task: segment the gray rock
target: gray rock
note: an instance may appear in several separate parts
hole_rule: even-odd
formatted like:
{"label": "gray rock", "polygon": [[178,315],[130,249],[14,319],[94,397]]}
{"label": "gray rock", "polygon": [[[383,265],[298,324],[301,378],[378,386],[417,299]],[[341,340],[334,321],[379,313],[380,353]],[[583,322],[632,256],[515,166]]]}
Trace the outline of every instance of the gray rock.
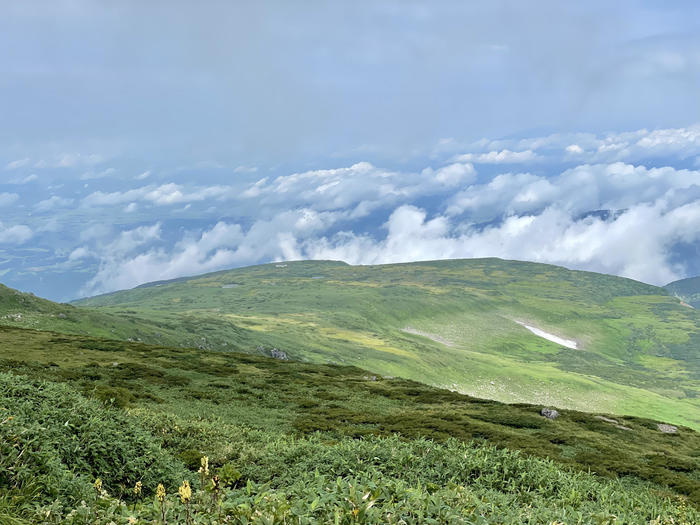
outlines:
{"label": "gray rock", "polygon": [[541,415],[549,419],[553,420],[559,417],[560,414],[557,410],[548,408],[543,408],[540,412]]}
{"label": "gray rock", "polygon": [[678,429],[677,427],[672,425],[666,424],[658,424],[657,426],[659,430],[663,433],[677,433]]}
{"label": "gray rock", "polygon": [[287,353],[276,348],[272,348],[270,352],[270,356],[273,358],[281,360],[289,360]]}
{"label": "gray rock", "polygon": [[64,313],[59,313],[57,317],[60,319],[66,319],[67,317],[68,316]]}

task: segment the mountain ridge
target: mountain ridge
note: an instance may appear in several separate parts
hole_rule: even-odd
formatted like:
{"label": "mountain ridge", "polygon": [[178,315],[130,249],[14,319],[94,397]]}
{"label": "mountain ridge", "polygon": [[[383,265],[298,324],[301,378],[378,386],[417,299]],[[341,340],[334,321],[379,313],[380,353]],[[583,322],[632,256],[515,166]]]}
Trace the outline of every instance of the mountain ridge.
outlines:
{"label": "mountain ridge", "polygon": [[[674,421],[700,425],[697,394],[700,377],[696,341],[700,341],[700,324],[697,312],[684,307],[664,289],[629,279],[535,263],[489,258],[357,266],[328,261],[287,261],[221,271],[81,300],[73,304],[120,316],[127,315],[176,328],[185,337],[195,338],[200,348],[219,350],[242,348],[250,352],[278,349],[295,360],[356,365],[390,375],[406,377],[469,394],[509,402],[547,401],[557,406],[587,410],[653,415],[669,414]],[[567,349],[530,332],[517,322],[580,345],[577,350]],[[430,337],[405,332],[407,326]]]}
{"label": "mountain ridge", "polygon": [[700,276],[696,276],[675,281],[664,286],[671,294],[677,297],[685,303],[695,308],[700,308]]}

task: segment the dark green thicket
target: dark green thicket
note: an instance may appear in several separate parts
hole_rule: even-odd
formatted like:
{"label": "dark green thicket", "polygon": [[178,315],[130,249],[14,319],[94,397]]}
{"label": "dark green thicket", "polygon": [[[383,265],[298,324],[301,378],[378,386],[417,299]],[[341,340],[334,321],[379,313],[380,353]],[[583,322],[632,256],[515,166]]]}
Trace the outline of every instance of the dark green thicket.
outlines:
{"label": "dark green thicket", "polygon": [[181,464],[160,448],[159,442],[134,419],[122,411],[108,408],[96,401],[85,399],[66,384],[57,384],[0,372],[0,489],[14,506],[37,505],[59,499],[69,504],[91,497],[93,480],[99,477],[110,492],[129,491],[137,481],[141,481],[146,490],[153,491],[159,481],[173,487],[181,481],[185,472]]}

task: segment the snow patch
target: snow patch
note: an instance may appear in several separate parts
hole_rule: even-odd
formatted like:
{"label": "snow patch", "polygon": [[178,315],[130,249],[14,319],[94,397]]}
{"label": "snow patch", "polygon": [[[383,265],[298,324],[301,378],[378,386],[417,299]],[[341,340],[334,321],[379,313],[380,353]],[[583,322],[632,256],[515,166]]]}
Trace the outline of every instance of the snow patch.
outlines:
{"label": "snow patch", "polygon": [[578,349],[578,343],[574,340],[565,339],[520,321],[514,321],[518,324],[524,327],[531,332],[536,335],[543,338],[560,345],[572,349]]}

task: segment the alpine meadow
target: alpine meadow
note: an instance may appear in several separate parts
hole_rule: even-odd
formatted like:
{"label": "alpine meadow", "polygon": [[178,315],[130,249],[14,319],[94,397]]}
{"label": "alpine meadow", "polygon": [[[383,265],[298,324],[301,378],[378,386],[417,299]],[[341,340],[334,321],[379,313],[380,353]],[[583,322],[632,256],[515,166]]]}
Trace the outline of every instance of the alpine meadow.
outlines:
{"label": "alpine meadow", "polygon": [[696,525],[700,519],[700,2],[629,0],[618,2],[387,0],[96,2],[91,0],[0,0],[0,372],[0,525]]}

